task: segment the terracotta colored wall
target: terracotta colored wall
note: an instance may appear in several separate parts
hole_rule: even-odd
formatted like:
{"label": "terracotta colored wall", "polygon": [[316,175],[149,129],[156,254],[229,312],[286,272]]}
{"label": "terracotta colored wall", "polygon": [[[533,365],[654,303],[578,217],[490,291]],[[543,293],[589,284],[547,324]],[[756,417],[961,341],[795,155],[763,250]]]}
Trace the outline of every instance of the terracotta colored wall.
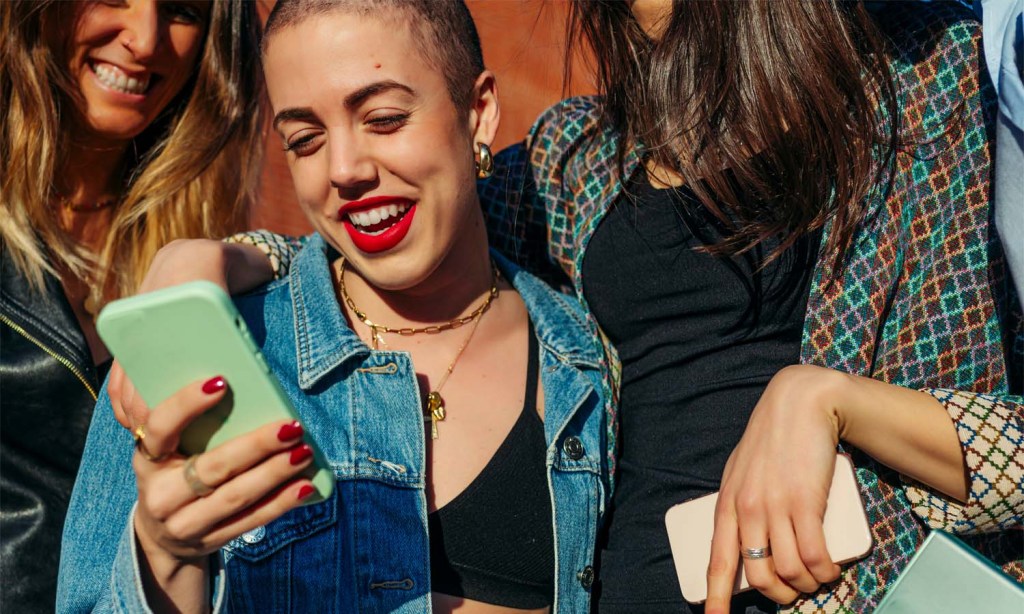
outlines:
{"label": "terracotta colored wall", "polygon": [[[540,112],[563,97],[562,78],[565,13],[564,0],[466,0],[476,21],[484,49],[485,63],[497,74],[502,115],[501,125],[496,143],[497,149],[522,139],[529,127]],[[253,217],[253,226],[291,234],[308,233],[309,227],[296,203],[289,173],[285,164],[280,139],[274,131],[268,131],[266,161],[262,179],[260,200]],[[585,70],[577,70],[572,93],[586,93],[590,86],[584,80]],[[264,15],[272,0],[261,0]]]}

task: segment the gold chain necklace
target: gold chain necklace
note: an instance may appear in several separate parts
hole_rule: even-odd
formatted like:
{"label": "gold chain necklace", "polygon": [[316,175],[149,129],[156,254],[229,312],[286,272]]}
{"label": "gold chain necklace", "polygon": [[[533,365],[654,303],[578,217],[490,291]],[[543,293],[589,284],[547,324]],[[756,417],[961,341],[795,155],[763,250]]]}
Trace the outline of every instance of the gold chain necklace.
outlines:
{"label": "gold chain necklace", "polygon": [[474,322],[469,334],[457,351],[435,389],[427,394],[427,405],[423,421],[431,421],[431,439],[438,439],[437,423],[446,419],[446,410],[440,392],[452,373],[456,364],[475,334],[483,315],[489,308],[493,300],[498,297],[498,288],[497,284],[500,274],[496,266],[491,261],[492,277],[492,284],[489,292],[483,303],[466,316],[459,317],[442,324],[416,328],[409,327],[395,328],[372,322],[363,311],[357,308],[347,291],[344,280],[345,261],[342,257],[339,267],[338,282],[339,290],[345,303],[362,323],[370,327],[372,348],[376,350],[381,339],[380,333],[390,333],[408,336],[421,333],[434,334],[461,327],[470,322]]}

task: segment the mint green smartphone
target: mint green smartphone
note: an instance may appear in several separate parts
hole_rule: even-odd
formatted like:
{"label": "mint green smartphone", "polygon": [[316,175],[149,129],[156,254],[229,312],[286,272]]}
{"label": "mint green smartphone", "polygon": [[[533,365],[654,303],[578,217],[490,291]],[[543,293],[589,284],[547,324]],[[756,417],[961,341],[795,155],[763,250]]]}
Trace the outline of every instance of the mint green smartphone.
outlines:
{"label": "mint green smartphone", "polygon": [[[179,449],[186,456],[202,452],[273,421],[300,418],[253,341],[244,321],[225,292],[212,282],[196,281],[112,302],[103,309],[96,322],[99,334],[149,407],[154,408],[187,384],[220,374],[228,381],[229,392],[221,402],[191,423],[182,433]],[[314,449],[314,462],[305,472],[318,492],[304,501],[310,503],[330,497],[335,480],[322,453],[307,432],[304,440]]]}

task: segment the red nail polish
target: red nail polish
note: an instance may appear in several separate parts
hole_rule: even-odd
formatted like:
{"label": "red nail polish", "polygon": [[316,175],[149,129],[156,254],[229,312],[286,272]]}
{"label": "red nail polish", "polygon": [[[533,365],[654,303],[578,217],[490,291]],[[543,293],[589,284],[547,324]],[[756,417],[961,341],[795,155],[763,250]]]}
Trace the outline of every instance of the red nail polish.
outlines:
{"label": "red nail polish", "polygon": [[298,421],[293,421],[292,423],[282,426],[277,435],[278,439],[283,442],[299,438],[303,433],[303,429]]}
{"label": "red nail polish", "polygon": [[305,485],[300,488],[297,495],[297,499],[303,500],[311,495],[315,492],[315,488],[310,485]]}
{"label": "red nail polish", "polygon": [[292,449],[290,455],[290,463],[293,465],[297,465],[303,462],[312,456],[313,452],[311,448],[308,444],[303,444]]}
{"label": "red nail polish", "polygon": [[213,394],[223,390],[226,386],[226,382],[224,378],[218,375],[206,381],[202,387],[202,391],[207,394]]}

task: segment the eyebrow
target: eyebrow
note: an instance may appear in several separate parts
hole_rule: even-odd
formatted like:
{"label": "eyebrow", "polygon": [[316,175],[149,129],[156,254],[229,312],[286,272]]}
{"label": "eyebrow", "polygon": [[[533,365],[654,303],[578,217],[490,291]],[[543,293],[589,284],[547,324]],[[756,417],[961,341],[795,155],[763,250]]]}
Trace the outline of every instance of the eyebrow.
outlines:
{"label": "eyebrow", "polygon": [[[344,106],[350,109],[356,108],[368,99],[392,90],[398,90],[414,97],[416,92],[411,88],[394,80],[382,80],[362,87],[346,96],[343,101]],[[272,128],[277,129],[279,124],[286,121],[309,121],[315,118],[315,114],[310,107],[286,108],[274,116]]]}
{"label": "eyebrow", "polygon": [[367,85],[346,96],[344,100],[344,105],[350,109],[357,107],[371,97],[393,90],[399,90],[411,96],[415,95],[414,90],[403,84],[393,80],[381,80]]}

